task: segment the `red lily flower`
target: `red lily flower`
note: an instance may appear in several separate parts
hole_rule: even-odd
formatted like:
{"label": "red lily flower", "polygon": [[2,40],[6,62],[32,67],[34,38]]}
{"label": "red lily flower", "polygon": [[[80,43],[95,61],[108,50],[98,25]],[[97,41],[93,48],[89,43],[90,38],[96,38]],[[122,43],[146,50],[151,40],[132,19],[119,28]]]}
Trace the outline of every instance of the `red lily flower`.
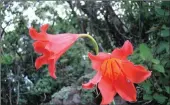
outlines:
{"label": "red lily flower", "polygon": [[42,65],[47,64],[48,64],[48,67],[50,75],[51,76],[56,79],[55,70],[56,72],[55,63],[60,57],[60,56],[66,52],[78,38],[78,34],[73,34],[67,33],[63,34],[53,35],[46,33],[47,30],[49,26],[48,24],[44,24],[46,25],[42,25],[40,29],[41,32],[38,33],[34,28],[30,28],[29,31],[29,33],[32,39],[37,40],[33,43],[34,49],[37,53],[39,53],[43,55],[39,57],[38,57],[35,62],[35,65],[36,69],[39,69]]}
{"label": "red lily flower", "polygon": [[128,41],[126,41],[121,49],[117,48],[110,54],[108,53],[102,53],[102,52],[95,56],[90,53],[88,55],[92,62],[92,68],[96,70],[98,72],[97,73],[88,83],[84,84],[83,83],[83,88],[88,89],[94,88],[92,87],[97,84],[102,96],[102,100],[101,105],[103,105],[111,103],[113,99],[117,92],[124,100],[129,101],[136,101],[136,91],[135,87],[133,83],[140,83],[147,79],[147,78],[151,76],[151,72],[145,69],[143,66],[139,65],[135,65],[127,59],[128,55],[132,54],[133,52],[133,48],[132,44]]}

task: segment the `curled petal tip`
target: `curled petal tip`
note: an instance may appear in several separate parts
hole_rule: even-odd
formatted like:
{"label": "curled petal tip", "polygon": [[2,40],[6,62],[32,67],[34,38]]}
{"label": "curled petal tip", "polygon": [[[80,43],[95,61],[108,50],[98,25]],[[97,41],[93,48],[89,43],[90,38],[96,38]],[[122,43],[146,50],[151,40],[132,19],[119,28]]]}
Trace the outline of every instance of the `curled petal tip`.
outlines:
{"label": "curled petal tip", "polygon": [[152,75],[152,71],[149,71],[148,74],[148,78]]}
{"label": "curled petal tip", "polygon": [[131,101],[133,102],[137,102],[137,99],[135,95],[134,100]]}
{"label": "curled petal tip", "polygon": [[131,43],[129,40],[124,41],[126,42],[130,42]]}
{"label": "curled petal tip", "polygon": [[46,26],[46,27],[50,25],[47,23],[41,26]]}
{"label": "curled petal tip", "polygon": [[90,89],[94,87],[94,84],[90,83],[84,83],[86,84],[82,84],[82,88],[86,89]]}
{"label": "curled petal tip", "polygon": [[36,61],[35,63],[35,67],[37,71],[39,70],[40,66]]}
{"label": "curled petal tip", "polygon": [[88,57],[90,58],[94,56],[92,53],[88,52]]}
{"label": "curled petal tip", "polygon": [[50,74],[51,77],[55,79],[57,78],[55,74]]}
{"label": "curled petal tip", "polygon": [[30,35],[32,39],[36,40],[37,31],[32,27],[30,28],[29,29],[29,35]]}
{"label": "curled petal tip", "polygon": [[88,52],[88,55],[94,55],[90,52]]}
{"label": "curled petal tip", "polygon": [[96,59],[96,56],[89,52],[88,53],[88,57],[92,60]]}
{"label": "curled petal tip", "polygon": [[35,66],[37,72],[41,67],[42,66],[36,65]]}
{"label": "curled petal tip", "polygon": [[137,101],[136,97],[133,97],[135,98],[128,102],[136,103],[134,102],[138,102]]}
{"label": "curled petal tip", "polygon": [[42,57],[38,57],[35,62],[35,65],[36,69],[40,69],[38,68],[42,67],[43,64],[46,64],[46,57],[44,56],[40,56]]}
{"label": "curled petal tip", "polygon": [[126,41],[125,41],[124,45],[125,43],[125,47],[127,47],[131,52],[132,54],[133,52],[133,47],[132,43],[128,40]]}
{"label": "curled petal tip", "polygon": [[42,32],[46,32],[49,26],[49,24],[45,24],[41,26],[40,29]]}
{"label": "curled petal tip", "polygon": [[128,40],[127,40],[123,43],[126,43],[132,45],[132,43]]}
{"label": "curled petal tip", "polygon": [[40,67],[35,66],[36,70],[38,71]]}
{"label": "curled petal tip", "polygon": [[147,71],[146,77],[144,77],[145,79],[143,80],[149,79],[151,77],[152,73],[152,71]]}

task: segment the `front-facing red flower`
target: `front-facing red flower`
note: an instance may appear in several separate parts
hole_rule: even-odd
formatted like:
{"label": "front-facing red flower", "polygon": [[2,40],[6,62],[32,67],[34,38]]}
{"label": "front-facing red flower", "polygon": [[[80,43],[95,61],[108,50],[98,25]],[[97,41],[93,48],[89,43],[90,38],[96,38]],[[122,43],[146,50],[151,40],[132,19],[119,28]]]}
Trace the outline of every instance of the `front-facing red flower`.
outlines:
{"label": "front-facing red flower", "polygon": [[35,65],[36,69],[39,69],[42,65],[47,64],[48,64],[48,67],[50,75],[51,76],[56,79],[55,70],[56,72],[55,63],[59,58],[60,56],[66,52],[78,38],[78,34],[73,34],[67,33],[63,34],[53,35],[46,33],[47,30],[49,26],[48,24],[44,24],[46,25],[42,25],[40,29],[41,32],[38,33],[34,28],[31,28],[29,29],[29,33],[32,39],[37,40],[33,43],[34,49],[37,53],[39,53],[43,55],[39,57],[38,57],[35,62]]}
{"label": "front-facing red flower", "polygon": [[108,53],[99,53],[99,54],[95,56],[90,53],[88,55],[92,62],[92,68],[96,70],[98,72],[97,73],[88,83],[84,84],[83,83],[83,88],[88,89],[94,88],[92,87],[97,84],[102,96],[102,100],[101,105],[103,105],[111,103],[113,99],[117,92],[124,100],[129,101],[136,101],[136,90],[133,83],[140,83],[147,79],[147,78],[151,76],[151,72],[145,69],[143,66],[139,65],[135,65],[126,58],[133,53],[133,48],[132,44],[128,41],[126,41],[121,49],[117,48],[110,54]]}

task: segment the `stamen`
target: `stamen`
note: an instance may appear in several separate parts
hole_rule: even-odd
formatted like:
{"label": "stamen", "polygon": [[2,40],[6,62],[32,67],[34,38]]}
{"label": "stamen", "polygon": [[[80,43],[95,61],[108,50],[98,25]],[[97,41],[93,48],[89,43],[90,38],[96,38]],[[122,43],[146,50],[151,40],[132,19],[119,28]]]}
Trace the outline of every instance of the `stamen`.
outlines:
{"label": "stamen", "polygon": [[118,76],[121,71],[120,70],[119,66],[118,66],[115,58],[113,58],[111,59],[105,60],[102,65],[101,67],[101,71],[103,75],[103,76],[107,76],[112,79],[114,80],[117,79]]}

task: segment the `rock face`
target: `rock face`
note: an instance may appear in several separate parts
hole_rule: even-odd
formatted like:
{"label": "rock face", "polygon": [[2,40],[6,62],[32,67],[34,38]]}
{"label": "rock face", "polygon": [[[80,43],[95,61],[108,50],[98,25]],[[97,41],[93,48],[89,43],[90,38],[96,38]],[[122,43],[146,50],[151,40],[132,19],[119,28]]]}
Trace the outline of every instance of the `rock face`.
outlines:
{"label": "rock face", "polygon": [[[55,94],[52,95],[52,99],[49,103],[43,104],[40,105],[83,105],[81,102],[80,90],[77,89],[72,87],[63,87],[60,91],[55,93]],[[121,97],[117,95],[117,96],[114,97],[116,105],[128,105],[128,103],[121,98]],[[88,105],[97,105],[95,104],[89,103]]]}
{"label": "rock face", "polygon": [[52,100],[48,103],[44,104],[47,105],[45,104],[50,105],[81,105],[80,95],[80,91],[77,89],[73,87],[64,87],[58,92],[56,92],[56,93],[52,95]]}
{"label": "rock face", "polygon": [[73,93],[69,94],[69,95],[68,99],[64,100],[63,101],[63,105],[80,105],[81,103],[80,99],[80,95],[78,94],[73,94],[75,93],[71,94]]}
{"label": "rock face", "polygon": [[[81,88],[80,88],[77,86],[73,87],[75,86],[67,86],[69,87],[64,87],[59,91],[53,94],[52,97],[51,101],[50,102],[45,104],[40,104],[43,105],[85,105],[81,103],[83,102],[82,101],[81,98],[83,93],[82,92]],[[117,95],[114,97],[116,105],[128,105],[128,103],[122,99],[119,95]],[[81,81],[87,80],[85,79],[89,80],[89,78],[90,78],[95,74],[93,73],[88,74],[90,75],[86,75],[81,78],[77,81],[77,84],[84,83]],[[86,105],[100,105],[95,103],[97,103],[96,101],[90,102],[92,101],[88,102],[85,99]],[[88,98],[89,100],[89,97],[85,97]],[[83,98],[85,98],[84,95]],[[99,100],[101,100],[100,98]]]}
{"label": "rock face", "polygon": [[116,105],[128,105],[128,103],[119,96],[118,95],[114,97]]}

